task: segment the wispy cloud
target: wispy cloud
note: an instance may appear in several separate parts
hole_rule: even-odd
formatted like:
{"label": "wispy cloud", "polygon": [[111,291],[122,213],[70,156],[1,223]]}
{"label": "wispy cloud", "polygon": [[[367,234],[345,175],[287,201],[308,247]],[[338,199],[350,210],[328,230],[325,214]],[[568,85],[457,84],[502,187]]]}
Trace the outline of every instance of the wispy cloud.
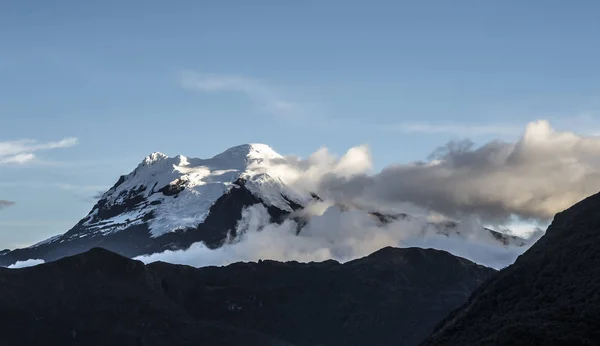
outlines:
{"label": "wispy cloud", "polygon": [[403,132],[408,133],[435,134],[447,134],[451,135],[472,137],[477,136],[515,136],[521,134],[523,131],[523,125],[514,126],[510,125],[496,124],[479,125],[469,124],[437,123],[416,123],[404,123],[387,126],[385,128],[386,130]]}
{"label": "wispy cloud", "polygon": [[14,201],[4,200],[0,200],[0,209],[1,209],[14,205],[15,203]]}
{"label": "wispy cloud", "polygon": [[19,187],[39,189],[49,188],[52,189],[60,189],[68,191],[78,191],[87,193],[99,191],[101,190],[106,191],[110,186],[99,184],[74,184],[62,182],[56,182],[37,180],[19,180],[17,181],[0,181],[0,187]]}
{"label": "wispy cloud", "polygon": [[[36,228],[50,229],[54,229],[64,231],[76,224],[79,220],[74,219],[72,220],[64,220],[44,219],[39,220],[0,220],[0,229],[11,228],[22,230],[35,227]],[[22,243],[24,244],[19,244],[19,246],[27,246],[32,244]],[[52,235],[54,234],[49,234],[48,237]]]}
{"label": "wispy cloud", "polygon": [[181,82],[184,88],[206,92],[230,92],[243,94],[253,102],[262,110],[277,116],[291,116],[297,113],[300,109],[300,105],[283,97],[271,87],[253,79],[241,76],[202,74],[191,72],[182,73]]}
{"label": "wispy cloud", "polygon": [[36,152],[46,150],[72,147],[78,143],[78,139],[73,137],[65,138],[58,141],[47,142],[41,143],[35,140],[30,139],[26,139],[11,141],[4,141],[0,142],[0,164],[23,164],[32,162],[36,160]]}
{"label": "wispy cloud", "polygon": [[107,190],[108,188],[104,185],[75,185],[67,183],[58,183],[54,185],[61,189],[71,191],[78,191],[89,192],[91,191],[96,192],[100,190]]}
{"label": "wispy cloud", "polygon": [[103,196],[104,192],[108,190],[108,187],[104,185],[74,185],[66,183],[60,183],[55,185],[57,187],[64,190],[69,191],[74,195],[86,202],[94,202],[98,200]]}

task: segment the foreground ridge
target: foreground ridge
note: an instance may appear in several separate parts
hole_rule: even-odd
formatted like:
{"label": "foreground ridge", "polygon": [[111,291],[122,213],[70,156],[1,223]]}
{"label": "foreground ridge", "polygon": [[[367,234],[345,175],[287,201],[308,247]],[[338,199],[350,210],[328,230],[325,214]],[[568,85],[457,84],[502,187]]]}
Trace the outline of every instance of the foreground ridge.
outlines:
{"label": "foreground ridge", "polygon": [[0,308],[4,320],[12,322],[0,324],[0,344],[55,345],[77,344],[86,345],[185,345],[201,343],[211,345],[417,345],[447,313],[466,301],[471,292],[493,274],[494,270],[438,250],[414,248],[385,248],[367,257],[342,264],[332,260],[316,263],[263,261],[247,263],[237,263],[223,267],[196,268],[159,262],[147,265],[103,249],[95,248],[84,253],[34,267],[13,270],[0,268]]}
{"label": "foreground ridge", "polygon": [[476,291],[466,304],[446,318],[423,345],[595,345],[600,339],[600,272],[600,234],[598,227],[600,223],[600,193],[580,202],[567,210],[556,215],[546,234],[513,264],[500,272]]}

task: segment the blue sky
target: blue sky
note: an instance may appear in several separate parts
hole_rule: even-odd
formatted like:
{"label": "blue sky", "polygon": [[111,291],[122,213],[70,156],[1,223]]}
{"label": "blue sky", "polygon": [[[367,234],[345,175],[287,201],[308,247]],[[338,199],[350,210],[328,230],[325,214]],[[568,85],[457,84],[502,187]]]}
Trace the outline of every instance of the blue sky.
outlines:
{"label": "blue sky", "polygon": [[370,146],[378,169],[393,163],[423,159],[438,146],[452,139],[468,137],[479,144],[495,138],[515,140],[526,123],[535,119],[550,119],[556,127],[581,132],[600,132],[596,116],[600,103],[600,44],[599,2],[593,1],[295,1],[176,1],[115,1],[90,2],[64,1],[0,2],[0,155],[3,143],[20,144],[37,157],[22,164],[0,162],[0,199],[16,203],[0,209],[0,248],[22,246],[67,230],[89,211],[94,202],[92,196],[111,185],[152,151],[208,158],[233,145],[250,142],[267,143],[281,153],[306,156],[323,145],[338,153],[363,142]]}

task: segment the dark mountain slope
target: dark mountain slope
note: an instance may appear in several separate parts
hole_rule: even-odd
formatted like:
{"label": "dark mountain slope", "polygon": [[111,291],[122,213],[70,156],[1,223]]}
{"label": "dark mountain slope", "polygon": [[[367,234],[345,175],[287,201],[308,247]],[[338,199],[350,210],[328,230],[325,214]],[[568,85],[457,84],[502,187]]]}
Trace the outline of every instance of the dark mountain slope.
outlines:
{"label": "dark mountain slope", "polygon": [[446,318],[424,345],[599,345],[600,336],[600,194],[596,194],[556,215],[545,235],[512,265],[501,272],[477,290],[465,305]]}
{"label": "dark mountain slope", "polygon": [[88,252],[36,267],[14,270],[0,268],[0,345],[128,345],[188,345],[203,341],[207,345],[239,345],[240,340],[244,340],[244,345],[288,345],[261,334],[221,324],[194,320],[184,309],[165,295],[161,283],[141,262],[128,259],[102,249],[93,249]]}
{"label": "dark mountain slope", "polygon": [[343,264],[332,261],[309,263],[262,261],[258,263],[239,263],[224,267],[195,268],[161,263],[147,265],[101,249],[93,249],[88,252],[35,267],[13,270],[0,268],[0,345],[222,345],[282,345],[286,342],[297,345],[414,345],[421,341],[448,312],[462,304],[476,287],[493,274],[492,270],[439,250],[385,248],[367,257]]}

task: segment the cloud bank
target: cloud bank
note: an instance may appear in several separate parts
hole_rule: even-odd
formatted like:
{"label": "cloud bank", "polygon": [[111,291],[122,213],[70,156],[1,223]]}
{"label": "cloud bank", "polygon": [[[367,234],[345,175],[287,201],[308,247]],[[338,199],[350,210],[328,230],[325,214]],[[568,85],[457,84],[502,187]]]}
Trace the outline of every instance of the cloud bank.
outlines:
{"label": "cloud bank", "polygon": [[237,227],[239,237],[231,240],[223,247],[213,250],[209,249],[202,243],[196,243],[186,250],[165,252],[136,258],[146,263],[159,261],[196,266],[224,265],[240,261],[256,261],[260,259],[269,259],[285,261],[293,260],[305,262],[333,259],[343,262],[365,256],[386,246],[435,248],[448,251],[454,254],[494,268],[502,268],[512,263],[527,247],[502,247],[477,221],[464,222],[456,229],[449,230],[448,235],[439,234],[444,229],[424,218],[413,218],[382,224],[378,218],[361,210],[343,210],[336,206],[331,206],[323,201],[311,208],[309,221],[298,232],[299,224],[290,218],[281,224],[270,223],[269,215],[265,207],[259,204],[246,208]]}
{"label": "cloud bank", "polygon": [[27,139],[12,141],[6,141],[0,142],[0,164],[23,164],[31,162],[36,159],[36,152],[55,149],[72,147],[78,143],[78,139],[73,137],[69,138],[65,138],[58,141],[41,143],[35,140]]}
{"label": "cloud bank", "polygon": [[[600,138],[553,130],[548,121],[537,121],[529,124],[516,142],[493,141],[477,146],[470,141],[451,142],[435,150],[426,161],[392,165],[377,173],[372,172],[373,163],[367,146],[354,147],[339,157],[322,148],[305,159],[292,156],[272,161],[266,170],[284,177],[286,183],[299,191],[316,192],[324,201],[312,204],[296,216],[306,221],[299,224],[291,218],[280,224],[271,223],[264,207],[258,205],[246,209],[237,227],[240,236],[219,249],[211,250],[199,242],[186,251],[171,251],[138,258],[146,262],[160,260],[197,266],[226,264],[237,261],[255,261],[259,259],[314,261],[329,259],[345,261],[364,256],[385,246],[438,248],[491,267],[500,268],[510,264],[544,232],[533,226],[526,230],[522,227],[515,234],[529,239],[525,246],[501,245],[483,225],[497,225],[499,230],[514,220],[531,220],[540,225],[547,224],[554,215],[586,197],[600,191]],[[383,223],[369,212],[407,213],[411,216]],[[448,220],[458,221],[458,226],[451,229],[439,228]]]}
{"label": "cloud bank", "polygon": [[286,177],[286,182],[298,188],[315,192],[329,200],[378,210],[393,211],[413,205],[454,218],[477,216],[485,224],[504,224],[511,218],[532,219],[544,223],[550,220],[554,215],[590,195],[600,191],[600,137],[578,135],[554,130],[546,120],[529,123],[517,142],[492,141],[479,146],[468,140],[450,142],[434,151],[426,161],[391,165],[372,175],[373,162],[367,146],[353,147],[341,157],[334,156],[324,147],[305,159],[290,157],[274,161],[267,171],[275,171]]}
{"label": "cloud bank", "polygon": [[554,215],[590,195],[600,191],[600,137],[587,137],[568,132],[555,131],[546,120],[529,123],[520,139],[514,143],[495,141],[477,147],[470,141],[452,142],[436,150],[427,162],[396,165],[385,168],[381,173],[374,175],[361,175],[349,178],[331,174],[322,179],[321,189],[333,195],[365,203],[386,204],[401,202],[408,202],[458,219],[467,215],[477,215],[483,221],[496,224],[506,222],[511,216],[547,221]]}

